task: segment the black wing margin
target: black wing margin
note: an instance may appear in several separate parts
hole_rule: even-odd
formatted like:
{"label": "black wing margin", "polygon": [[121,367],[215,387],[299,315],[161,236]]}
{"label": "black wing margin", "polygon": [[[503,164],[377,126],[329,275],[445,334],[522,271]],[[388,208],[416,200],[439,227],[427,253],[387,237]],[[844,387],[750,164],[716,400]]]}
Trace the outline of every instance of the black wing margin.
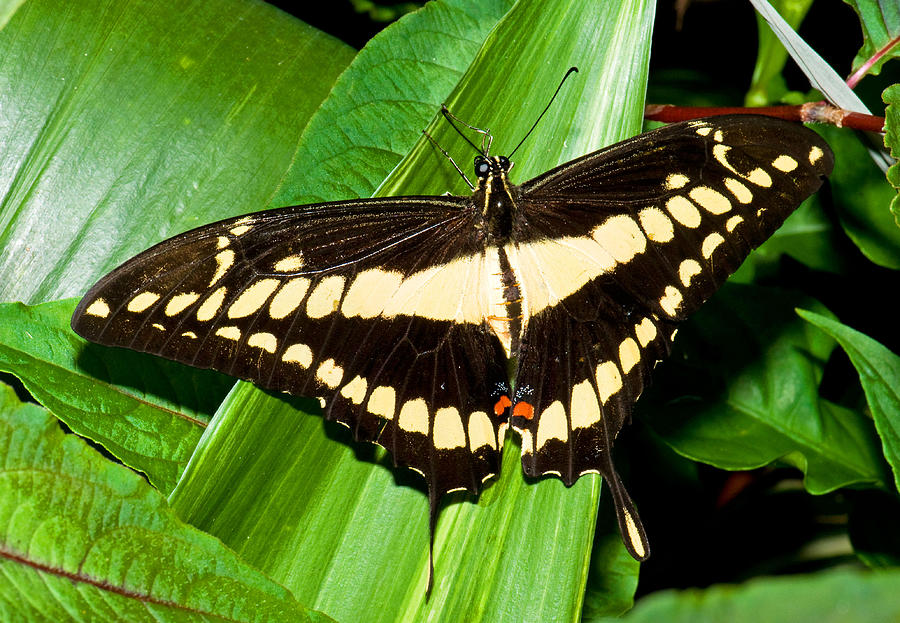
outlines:
{"label": "black wing margin", "polygon": [[611,453],[614,438],[631,416],[632,406],[650,380],[651,368],[668,353],[677,324],[698,308],[734,272],[752,249],[765,242],[804,199],[816,192],[833,167],[833,153],[817,134],[799,125],[764,117],[739,115],[702,119],[667,126],[575,160],[522,185],[519,206],[525,226],[516,247],[527,319],[518,360],[511,426],[523,434],[523,470],[532,475],[554,474],[569,484],[586,472],[599,472],[607,480],[614,498],[623,539],[634,557],[643,560],[650,551],[635,509],[614,468]]}

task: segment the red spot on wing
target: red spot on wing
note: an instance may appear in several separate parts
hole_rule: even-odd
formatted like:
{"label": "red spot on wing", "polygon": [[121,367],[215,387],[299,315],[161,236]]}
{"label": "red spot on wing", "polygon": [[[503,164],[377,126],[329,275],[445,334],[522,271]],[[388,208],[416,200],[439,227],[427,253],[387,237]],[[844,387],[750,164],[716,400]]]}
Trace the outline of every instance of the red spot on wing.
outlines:
{"label": "red spot on wing", "polygon": [[519,401],[515,406],[513,410],[513,416],[524,417],[525,419],[532,420],[534,413],[534,407],[529,403]]}
{"label": "red spot on wing", "polygon": [[494,411],[497,416],[501,416],[507,408],[511,406],[511,401],[509,397],[503,394],[494,406]]}

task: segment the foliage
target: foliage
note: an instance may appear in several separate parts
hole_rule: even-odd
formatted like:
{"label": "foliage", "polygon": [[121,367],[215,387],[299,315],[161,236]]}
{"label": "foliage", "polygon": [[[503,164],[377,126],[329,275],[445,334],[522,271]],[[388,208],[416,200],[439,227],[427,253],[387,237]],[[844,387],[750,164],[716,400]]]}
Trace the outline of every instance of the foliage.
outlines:
{"label": "foliage", "polygon": [[[643,568],[626,556],[615,531],[598,478],[585,477],[569,490],[556,481],[525,482],[512,441],[506,447],[503,474],[474,504],[459,496],[443,506],[436,537],[436,584],[430,602],[423,597],[427,562],[427,503],[416,477],[393,469],[383,452],[350,444],[345,430],[322,425],[315,402],[269,394],[217,374],[87,344],[67,328],[75,299],[110,268],[157,241],[203,223],[269,206],[379,194],[465,192],[464,183],[419,133],[424,128],[459,161],[469,150],[435,115],[441,104],[496,135],[495,153],[507,152],[525,134],[569,65],[580,70],[517,156],[515,182],[640,130],[655,3],[643,0],[589,1],[448,0],[432,3],[389,26],[359,52],[267,5],[249,0],[171,4],[142,1],[57,3],[34,0],[0,10],[0,141],[0,368],[21,396],[0,384],[0,526],[0,618],[13,621],[45,618],[299,620],[577,620],[619,616],[637,599],[633,619],[755,619],[791,600],[791,620],[824,620],[833,600],[849,613],[895,615],[890,587],[900,554],[896,539],[872,539],[862,526],[894,526],[898,517],[900,386],[896,325],[880,293],[898,288],[900,234],[889,208],[896,192],[846,130],[827,130],[837,161],[830,187],[802,207],[709,304],[681,329],[672,358],[657,371],[657,385],[638,403],[636,423],[616,444],[655,551]],[[728,92],[716,77],[689,76],[695,88],[683,93],[685,74],[651,69],[648,88],[675,104],[722,101]],[[775,41],[765,34],[753,81],[754,98],[788,93]],[[853,3],[864,17],[864,55],[886,37],[873,27],[875,1]],[[876,65],[884,87],[892,66],[889,55]],[[896,112],[891,110],[887,140],[896,150]],[[799,21],[810,3],[796,1],[794,18]],[[647,593],[712,584],[710,589]],[[885,33],[897,32],[885,13]]]}

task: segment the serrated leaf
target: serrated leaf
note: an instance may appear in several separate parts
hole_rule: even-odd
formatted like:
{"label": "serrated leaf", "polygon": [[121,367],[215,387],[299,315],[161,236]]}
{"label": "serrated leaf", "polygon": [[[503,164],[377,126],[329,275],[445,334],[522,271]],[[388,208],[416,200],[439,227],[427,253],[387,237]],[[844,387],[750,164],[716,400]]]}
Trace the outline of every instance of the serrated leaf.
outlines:
{"label": "serrated leaf", "polygon": [[860,376],[860,380],[881,441],[885,457],[893,469],[895,485],[900,492],[900,358],[875,340],[832,319],[809,311],[798,309],[797,312],[801,317],[822,330],[836,340],[848,355]]}
{"label": "serrated leaf", "polygon": [[49,621],[84,620],[141,622],[178,621],[322,621],[325,617],[301,607],[288,591],[242,561],[216,539],[178,521],[162,496],[137,474],[102,457],[77,436],[64,434],[54,417],[37,405],[19,403],[10,387],[0,383],[0,579],[0,621]]}
{"label": "serrated leaf", "polygon": [[[900,228],[900,197],[897,193],[900,189],[900,165],[897,161],[900,157],[900,106],[900,85],[892,85],[883,92],[882,98],[887,106],[885,113],[885,129],[884,144],[889,150],[895,161],[886,174],[888,180],[893,187],[894,192],[890,198],[890,212],[893,216],[893,222],[895,226],[895,237],[900,240],[900,235],[896,235],[896,228]],[[898,247],[900,249],[900,244],[896,244],[893,248],[895,261],[892,267],[897,268],[900,260],[896,260]]]}
{"label": "serrated leaf", "polygon": [[216,373],[190,368],[155,357],[123,349],[109,349],[90,344],[72,332],[69,323],[77,300],[64,300],[33,306],[18,303],[0,304],[0,370],[14,374],[36,398],[77,433],[97,442],[128,466],[146,474],[149,480],[163,492],[172,491],[208,421],[235,380]]}
{"label": "serrated leaf", "polygon": [[728,283],[681,330],[675,345],[684,350],[679,358],[677,352],[663,377],[665,396],[682,396],[667,405],[641,407],[643,413],[653,413],[649,423],[681,455],[728,470],[753,469],[781,459],[805,473],[804,485],[812,493],[820,494],[855,483],[885,487],[885,475],[877,440],[868,418],[821,399],[817,391],[823,368],[834,342],[812,331],[792,313],[797,306],[828,312],[820,304],[799,295]]}

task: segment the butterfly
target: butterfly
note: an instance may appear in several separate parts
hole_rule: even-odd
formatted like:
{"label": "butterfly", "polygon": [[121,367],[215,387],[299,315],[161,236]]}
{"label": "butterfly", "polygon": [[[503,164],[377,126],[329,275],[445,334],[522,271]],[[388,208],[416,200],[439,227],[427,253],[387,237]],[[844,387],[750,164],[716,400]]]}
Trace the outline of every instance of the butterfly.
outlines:
{"label": "butterfly", "polygon": [[103,277],[83,298],[71,319],[74,331],[91,341],[150,353],[198,367],[215,369],[270,389],[319,398],[326,418],[348,426],[356,440],[375,441],[390,452],[395,462],[422,474],[428,486],[432,535],[440,496],[459,489],[477,494],[499,470],[504,437],[510,428],[520,436],[522,468],[528,476],[554,475],[569,486],[586,473],[600,473],[611,491],[624,544],[638,561],[650,555],[647,536],[613,462],[612,447],[657,363],[668,354],[678,324],[694,312],[833,170],[833,153],[818,135],[802,126],[762,116],[734,115],[693,120],[662,127],[566,163],[518,186],[509,180],[511,161],[482,147],[474,162],[477,181],[470,196],[410,196],[351,200],[267,210],[206,225],[157,244]]}

